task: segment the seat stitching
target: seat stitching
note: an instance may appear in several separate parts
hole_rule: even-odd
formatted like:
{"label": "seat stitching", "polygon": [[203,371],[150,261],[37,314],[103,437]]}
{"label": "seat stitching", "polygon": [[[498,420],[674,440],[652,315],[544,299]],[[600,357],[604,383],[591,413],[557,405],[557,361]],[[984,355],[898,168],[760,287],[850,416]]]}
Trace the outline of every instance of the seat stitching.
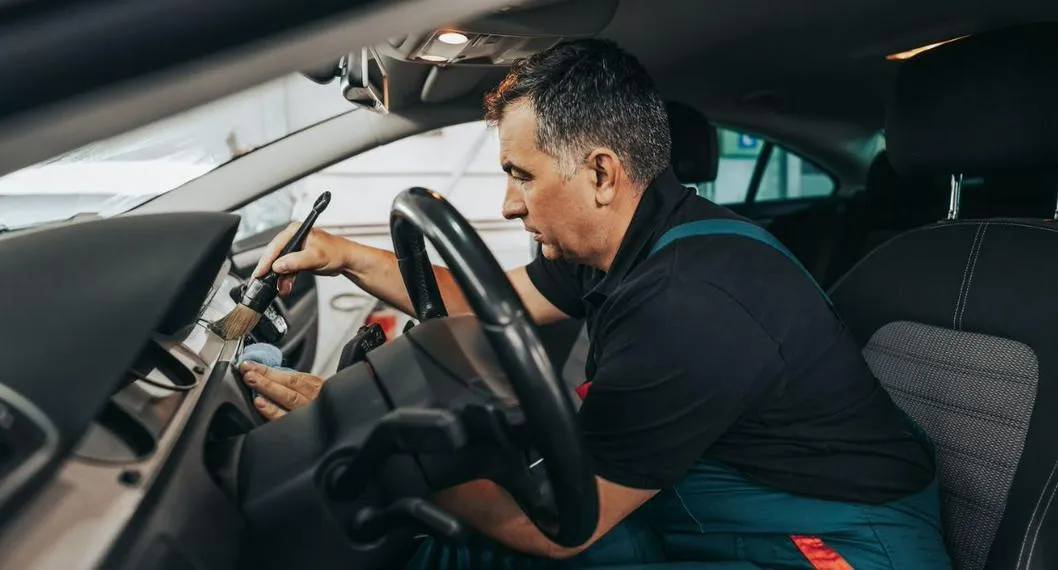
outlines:
{"label": "seat stitching", "polygon": [[[861,259],[829,288],[828,293],[832,293],[862,265],[874,255],[889,245],[909,236],[936,230],[940,230],[950,227],[959,227],[985,223],[985,220],[961,220],[938,222],[909,230],[893,237],[877,247]],[[1002,227],[1017,227],[1025,229],[1038,230],[1053,233],[1058,233],[1058,227],[1052,226],[1041,226],[1009,221],[990,221],[990,225]]]}
{"label": "seat stitching", "polygon": [[963,325],[965,312],[968,305],[968,299],[975,273],[977,264],[989,226],[989,222],[985,222],[982,228],[974,256],[969,278],[963,298],[962,308],[959,314],[959,330],[961,330]]}
{"label": "seat stitching", "polygon": [[956,302],[953,314],[953,320],[952,329],[959,330],[958,321],[959,309],[962,303],[967,286],[967,278],[970,273],[971,266],[979,239],[985,224],[980,224],[977,228],[969,251],[964,269],[962,280],[959,287],[959,291]]}
{"label": "seat stitching", "polygon": [[1005,471],[1014,465],[1002,463],[989,458],[976,455],[955,446],[935,441],[935,445],[945,451],[947,454],[960,456],[961,459],[977,464],[981,467]]}
{"label": "seat stitching", "polygon": [[[1021,550],[1018,551],[1018,566],[1015,568],[1021,568],[1021,560],[1025,553],[1025,546],[1028,542],[1028,531],[1021,540]],[[1036,514],[1040,509],[1040,502],[1042,502],[1044,493],[1040,493],[1040,496],[1036,498],[1036,507],[1033,508],[1033,516],[1029,518],[1029,527],[1032,527],[1033,520],[1036,520]],[[1058,469],[1058,461],[1055,461],[1055,465],[1051,467],[1051,475],[1047,475],[1047,479],[1043,486],[1043,490],[1051,486],[1051,480],[1054,479],[1055,473]],[[1032,550],[1028,550],[1028,559],[1032,559],[1033,554]],[[1047,508],[1051,508],[1051,502],[1049,498],[1047,501]],[[1036,537],[1033,537],[1033,548],[1036,548]],[[1054,491],[1052,490],[1051,498],[1054,499]],[[1039,529],[1037,529],[1037,537],[1039,534]]]}
{"label": "seat stitching", "polygon": [[993,523],[1001,519],[1003,509],[1001,505],[998,509],[992,506],[988,506],[981,502],[972,498],[968,495],[956,492],[949,489],[943,489],[941,495],[946,495],[948,499],[954,499],[960,501],[965,505],[973,508],[977,511],[979,515],[983,515],[989,517]]}
{"label": "seat stitching", "polygon": [[1033,539],[1028,553],[1026,570],[1032,565],[1032,557],[1039,535],[1041,529],[1054,499],[1058,487],[1053,487],[1050,492],[1049,497],[1039,521],[1039,522],[1033,534]]}
{"label": "seat stitching", "polygon": [[[935,368],[951,372],[965,372],[974,373],[992,380],[1003,381],[1028,388],[1035,388],[1039,382],[1033,377],[1012,372],[1005,375],[996,371],[974,366],[957,364],[941,360],[935,360],[920,356],[916,353],[876,342],[866,347],[865,351],[872,351],[892,356],[903,357],[916,363],[930,365]],[[1025,380],[1025,382],[1017,382],[1018,379]]]}
{"label": "seat stitching", "polygon": [[962,412],[963,415],[968,416],[984,421],[1001,425],[1008,428],[1023,429],[1028,427],[1028,422],[1023,422],[1019,424],[1008,418],[996,415],[983,415],[977,411],[930,397],[893,386],[887,386],[886,389],[897,392],[905,396],[934,404],[937,407],[947,411],[955,411]]}

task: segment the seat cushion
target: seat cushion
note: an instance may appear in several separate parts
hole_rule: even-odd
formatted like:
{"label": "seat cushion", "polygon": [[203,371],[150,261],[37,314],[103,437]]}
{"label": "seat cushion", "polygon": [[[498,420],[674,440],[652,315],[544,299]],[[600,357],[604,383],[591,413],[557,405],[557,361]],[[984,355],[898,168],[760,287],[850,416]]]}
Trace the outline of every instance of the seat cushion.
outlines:
{"label": "seat cushion", "polygon": [[950,553],[958,568],[982,568],[1005,510],[1007,496],[1023,450],[1036,397],[1039,375],[1038,362],[1034,351],[1023,343],[1001,338],[907,321],[897,321],[885,325],[872,335],[864,350],[868,364],[896,402],[930,434],[937,448],[943,501],[943,516]]}
{"label": "seat cushion", "polygon": [[869,364],[896,400],[924,427],[937,444],[944,495],[945,526],[952,555],[959,569],[1058,568],[1058,541],[1047,540],[1048,532],[1058,532],[1058,508],[1050,508],[1058,491],[1058,337],[1058,228],[1053,223],[1009,220],[941,222],[900,235],[871,253],[836,284],[830,294],[838,311],[863,348]]}

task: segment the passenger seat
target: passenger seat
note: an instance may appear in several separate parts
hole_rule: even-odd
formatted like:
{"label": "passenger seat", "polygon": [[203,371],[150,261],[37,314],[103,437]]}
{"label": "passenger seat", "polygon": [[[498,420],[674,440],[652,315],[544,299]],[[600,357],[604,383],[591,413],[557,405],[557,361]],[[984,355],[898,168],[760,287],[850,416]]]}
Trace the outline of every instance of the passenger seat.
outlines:
{"label": "passenger seat", "polygon": [[[860,342],[869,366],[896,402],[930,434],[937,448],[944,531],[956,570],[1042,570],[1058,567],[1058,353],[1058,295],[1058,229],[1044,211],[1027,219],[961,219],[940,222],[902,233],[873,250],[832,287],[831,298],[855,338]],[[903,176],[1023,177],[1035,172],[1058,178],[1058,30],[1057,24],[1039,24],[981,33],[925,52],[901,65],[887,125],[888,147],[893,166]]]}

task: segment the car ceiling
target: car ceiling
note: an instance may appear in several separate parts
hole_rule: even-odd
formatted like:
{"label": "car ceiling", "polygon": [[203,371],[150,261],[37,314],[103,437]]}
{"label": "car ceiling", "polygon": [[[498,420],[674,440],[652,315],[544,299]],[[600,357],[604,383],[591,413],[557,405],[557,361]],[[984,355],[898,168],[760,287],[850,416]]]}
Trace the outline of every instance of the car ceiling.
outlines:
{"label": "car ceiling", "polygon": [[[743,127],[746,131],[792,139],[795,150],[800,136],[806,148],[844,145],[846,155],[862,154],[867,139],[883,125],[886,101],[898,63],[884,60],[887,54],[973,32],[1024,22],[1058,20],[1058,3],[1029,0],[856,0],[815,0],[811,2],[779,2],[772,0],[619,0],[611,19],[599,26],[596,35],[614,40],[644,61],[666,97],[692,103],[719,123]],[[141,88],[131,107],[118,104],[132,92],[128,76],[117,82],[123,90],[97,90],[108,98],[48,103],[63,111],[59,120],[29,111],[14,118],[4,116],[4,98],[0,95],[0,173],[24,165],[301,67],[341,52],[340,22],[349,30],[359,14],[349,10],[326,25],[304,26],[296,30],[264,29],[254,40],[264,47],[252,53],[244,46],[217,46],[230,57],[223,59],[198,53],[186,55],[200,67],[175,66],[184,76],[161,77],[157,69],[138,69]],[[361,27],[352,36],[375,43],[411,30],[457,25],[505,4],[521,4],[510,16],[535,3],[548,12],[539,28],[569,27],[566,9],[603,0],[539,0],[519,3],[488,0],[365,2],[378,6],[370,32]],[[480,96],[503,76],[503,68],[486,69],[448,68],[445,101],[480,106]],[[390,62],[391,92],[394,109],[431,105],[421,99],[430,65]],[[238,0],[248,10],[285,5],[291,10],[300,10],[300,2]],[[205,70],[210,83],[199,79],[197,91],[186,86],[189,69]],[[0,75],[18,63],[16,51],[0,55]],[[8,13],[0,10],[0,26]],[[110,36],[111,43],[127,40]]]}
{"label": "car ceiling", "polygon": [[[877,135],[883,124],[891,85],[900,64],[885,56],[962,35],[1021,23],[1058,20],[1058,4],[1026,0],[985,1],[981,0],[820,0],[782,3],[770,0],[619,0],[614,10],[592,35],[612,39],[644,62],[666,98],[680,100],[696,106],[718,124],[773,138],[825,165],[841,180],[862,180],[879,143]],[[479,106],[483,93],[500,81],[506,69],[453,66],[447,67],[444,85],[433,99]],[[422,93],[432,66],[416,62],[390,61],[391,93],[396,109],[426,105]],[[516,19],[535,12],[536,19],[522,27],[544,35],[560,35],[557,29],[575,27],[577,5],[609,3],[602,0],[574,0],[549,3],[511,16]],[[462,26],[489,30],[488,24]]]}
{"label": "car ceiling", "polygon": [[[620,0],[612,19],[597,36],[611,39],[636,55],[645,64],[667,97],[689,99],[708,112],[723,114],[748,109],[812,116],[854,123],[874,129],[882,125],[889,88],[899,63],[885,60],[886,55],[970,33],[1026,22],[1058,20],[1058,3],[1029,0],[855,0],[815,0],[811,2],[780,2],[769,0]],[[503,75],[494,73],[477,85],[476,97]],[[553,17],[562,19],[562,11],[551,1]],[[600,0],[578,0],[564,4],[589,3]],[[407,93],[417,97],[419,88]]]}

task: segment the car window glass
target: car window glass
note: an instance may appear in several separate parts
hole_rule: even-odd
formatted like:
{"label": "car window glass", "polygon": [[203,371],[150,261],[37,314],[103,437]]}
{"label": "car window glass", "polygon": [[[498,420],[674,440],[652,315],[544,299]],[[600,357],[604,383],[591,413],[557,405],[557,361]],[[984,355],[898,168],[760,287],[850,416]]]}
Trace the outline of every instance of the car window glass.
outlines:
{"label": "car window glass", "polygon": [[[453,204],[477,229],[505,269],[523,265],[530,260],[531,251],[530,242],[520,222],[504,220],[500,214],[507,177],[500,167],[497,132],[482,121],[474,121],[412,136],[378,147],[313,174],[245,206],[236,212],[243,217],[237,240],[304,217],[318,195],[327,189],[332,192],[332,202],[316,225],[379,247],[392,248],[389,239],[389,214],[393,200],[403,189],[418,186],[437,191]],[[432,252],[432,262],[443,265],[443,260]]]}
{"label": "car window glass", "polygon": [[297,131],[356,109],[332,87],[318,85],[297,72],[244,90],[107,139],[100,140],[0,177],[0,228],[19,229],[78,216],[113,216],[129,210],[156,196],[170,191],[236,158]]}
{"label": "car window glass", "polygon": [[[719,129],[719,164],[716,182],[696,184],[698,194],[720,204],[738,204],[745,203],[754,171],[766,142],[760,138],[726,129]],[[811,163],[776,145],[771,154],[754,201],[763,201],[826,196],[833,192],[834,184],[830,177]]]}
{"label": "car window glass", "polygon": [[770,156],[754,201],[757,202],[830,196],[834,189],[833,179],[811,163],[777,146]]}

